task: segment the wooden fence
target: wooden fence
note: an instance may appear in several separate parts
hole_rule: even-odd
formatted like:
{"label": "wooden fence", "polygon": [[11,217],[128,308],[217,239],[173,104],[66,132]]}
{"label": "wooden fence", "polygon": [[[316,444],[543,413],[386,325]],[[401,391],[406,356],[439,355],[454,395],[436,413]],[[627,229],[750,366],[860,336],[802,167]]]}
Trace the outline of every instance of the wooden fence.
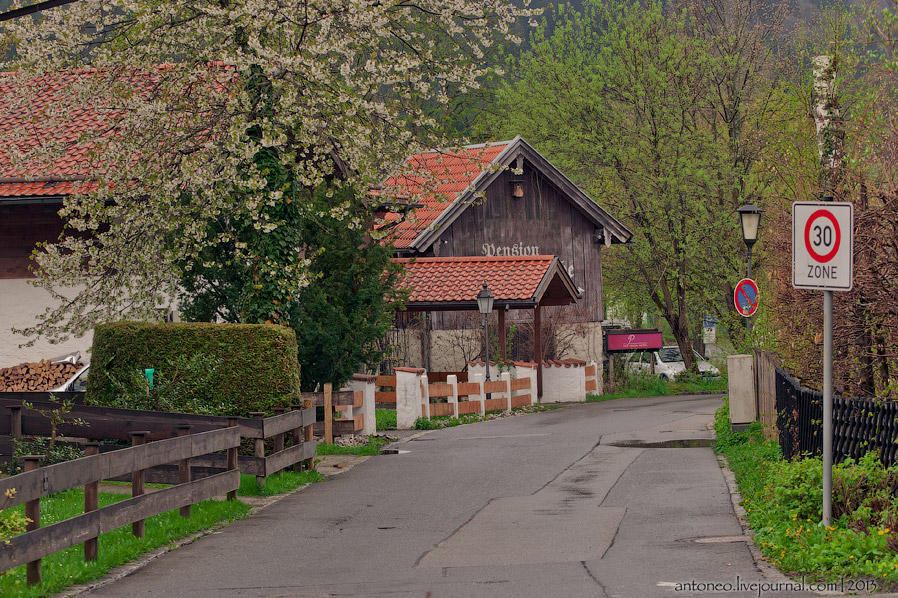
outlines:
{"label": "wooden fence", "polygon": [[[363,407],[364,392],[357,390],[333,391],[332,384],[327,383],[322,392],[302,392],[304,402],[315,407],[323,407],[325,421],[314,423],[314,433],[328,443],[333,443],[334,436],[351,435],[361,433],[364,427],[364,413],[354,413],[355,408]],[[395,404],[395,391],[393,401]]]}
{"label": "wooden fence", "polygon": [[[185,431],[199,433],[233,426],[237,427],[240,437],[254,440],[254,455],[239,455],[239,469],[243,473],[255,476],[260,485],[264,485],[266,477],[290,466],[298,469],[303,461],[310,467],[317,447],[310,433],[315,422],[315,408],[293,405],[291,410],[278,409],[273,417],[265,417],[263,412],[253,413],[250,418],[215,416],[135,410],[75,404],[57,428],[57,435],[90,440],[130,440],[132,432],[145,432],[147,441],[167,439]],[[0,399],[0,438],[19,438],[25,436],[50,436],[52,429],[50,420],[36,410],[56,409],[60,404],[50,399],[49,393],[4,393]],[[190,461],[194,477],[213,475],[227,468],[226,457],[222,455],[209,455]],[[147,470],[147,481],[154,483],[172,483],[178,481],[178,466],[161,465]],[[272,452],[266,456],[266,440],[270,440]],[[0,448],[11,447],[11,443],[0,443]],[[103,446],[104,450],[116,450],[115,446]],[[24,406],[26,401],[36,409],[29,409]],[[11,452],[1,456],[11,458]]]}
{"label": "wooden fence", "polygon": [[754,367],[757,398],[757,412],[764,431],[765,438],[772,439],[777,436],[776,422],[777,418],[776,397],[776,368],[780,365],[780,361],[775,354],[767,351],[754,350]]}
{"label": "wooden fence", "polygon": [[395,405],[396,401],[396,375],[377,375],[375,382],[376,387],[375,392],[375,403],[391,404]]}
{"label": "wooden fence", "polygon": [[586,365],[585,370],[586,383],[585,388],[587,395],[598,393],[598,370],[596,362],[593,362]]}
{"label": "wooden fence", "polygon": [[[86,447],[89,456],[45,467],[36,467],[41,456],[25,457],[26,472],[0,480],[0,496],[9,493],[6,508],[25,503],[26,515],[31,520],[25,533],[8,539],[0,552],[0,572],[27,563],[27,578],[30,586],[41,582],[41,558],[84,542],[85,560],[96,560],[98,551],[97,538],[103,533],[131,524],[134,536],[144,536],[144,519],[174,509],[181,509],[181,516],[190,517],[190,505],[227,493],[229,499],[235,498],[240,482],[237,453],[241,438],[240,426],[234,425],[226,428],[187,434],[147,443],[148,431],[131,431],[132,447],[98,454],[96,444]],[[40,499],[61,491],[84,486],[85,505],[83,514],[44,527],[40,526]],[[98,481],[128,475],[132,476],[132,497],[99,509],[97,503]],[[146,494],[143,489],[147,473],[153,468],[174,462],[181,465],[181,476],[176,485]],[[225,450],[226,467],[224,471],[199,479],[192,479],[187,464],[193,459],[211,456]]]}
{"label": "wooden fence", "polygon": [[[517,407],[529,406],[532,402],[532,394],[514,394],[518,391],[525,390],[531,391],[529,378],[510,379],[506,374],[502,379],[490,381],[458,382],[454,375],[448,375],[446,383],[428,383],[422,379],[422,417],[428,418],[436,416],[457,416],[472,413],[478,413],[482,415],[489,411],[510,410]],[[503,395],[497,398],[487,397],[494,394]]]}

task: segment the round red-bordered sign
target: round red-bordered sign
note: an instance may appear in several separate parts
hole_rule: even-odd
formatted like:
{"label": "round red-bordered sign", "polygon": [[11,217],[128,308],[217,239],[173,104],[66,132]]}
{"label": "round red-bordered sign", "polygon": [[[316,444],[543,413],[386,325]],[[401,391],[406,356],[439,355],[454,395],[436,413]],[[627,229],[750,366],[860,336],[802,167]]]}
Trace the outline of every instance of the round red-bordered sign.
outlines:
{"label": "round red-bordered sign", "polygon": [[[833,259],[839,250],[841,239],[841,231],[838,223],[834,215],[829,210],[823,209],[819,209],[811,214],[806,223],[804,233],[804,239],[806,248],[812,258],[819,263],[826,263]],[[832,223],[834,230],[834,241],[832,249],[827,254],[819,254],[814,250],[810,240],[811,227],[815,220],[822,217],[827,219]]]}
{"label": "round red-bordered sign", "polygon": [[744,278],[737,283],[734,292],[734,305],[738,313],[744,317],[751,317],[756,311],[759,304],[759,293],[757,285],[754,280],[748,278]]}

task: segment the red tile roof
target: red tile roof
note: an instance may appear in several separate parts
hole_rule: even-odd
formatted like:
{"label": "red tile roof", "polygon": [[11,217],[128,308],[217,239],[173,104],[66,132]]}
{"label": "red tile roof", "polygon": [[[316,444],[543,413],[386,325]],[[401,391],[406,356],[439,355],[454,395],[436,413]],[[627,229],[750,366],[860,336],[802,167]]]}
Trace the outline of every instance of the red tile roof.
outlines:
{"label": "red tile roof", "polygon": [[[60,128],[49,123],[54,121],[44,117],[58,105],[67,104],[66,99],[72,95],[71,85],[91,71],[81,69],[37,77],[8,72],[0,73],[0,138],[15,134],[14,143],[19,152],[27,152],[50,142],[59,149],[51,164],[20,164],[14,168],[6,147],[0,145],[0,197],[48,196],[65,195],[84,190],[85,180],[90,173],[89,168],[91,145],[78,141],[85,132],[98,131],[110,121],[110,114],[94,107],[73,108],[68,111],[66,125]],[[12,99],[14,88],[28,86],[28,104],[22,105]]]}
{"label": "red tile roof", "polygon": [[481,256],[418,258],[397,258],[393,261],[406,265],[405,276],[398,286],[411,289],[409,303],[464,302],[476,301],[476,297],[485,281],[497,301],[528,301],[534,298],[542,281],[555,261],[555,256],[548,255],[487,257]]}
{"label": "red tile roof", "polygon": [[[444,210],[487,169],[510,142],[506,141],[493,144],[468,146],[456,152],[429,151],[411,156],[405,163],[406,172],[388,178],[383,184],[382,194],[408,198],[414,203],[421,204],[407,220],[399,223],[394,230],[395,235],[392,239],[397,248],[408,248],[419,234],[437,219]],[[396,222],[401,216],[391,212],[386,218],[387,222]]]}
{"label": "red tile roof", "polygon": [[[114,124],[122,111],[78,99],[78,83],[94,76],[114,79],[146,95],[153,95],[155,86],[164,76],[165,72],[179,65],[160,65],[154,71],[136,70],[128,72],[106,71],[91,68],[75,69],[35,76],[22,73],[0,72],[0,199],[33,196],[55,196],[89,191],[98,184],[92,180],[98,172],[91,156],[96,139],[114,134]],[[21,153],[52,146],[54,150],[52,161],[28,162],[13,165],[7,147],[8,143]],[[232,71],[220,63],[210,63],[213,76]],[[225,90],[226,80],[221,79],[211,84],[216,91]]]}

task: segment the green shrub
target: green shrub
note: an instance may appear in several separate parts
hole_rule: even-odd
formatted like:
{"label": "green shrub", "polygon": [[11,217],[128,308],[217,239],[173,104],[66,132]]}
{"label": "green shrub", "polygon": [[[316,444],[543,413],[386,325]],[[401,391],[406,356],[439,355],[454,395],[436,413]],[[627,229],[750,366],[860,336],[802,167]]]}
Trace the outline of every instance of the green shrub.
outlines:
{"label": "green shrub", "polygon": [[756,535],[754,541],[772,564],[793,575],[806,575],[810,580],[873,577],[874,587],[887,588],[898,581],[898,499],[894,495],[898,482],[898,467],[884,468],[874,452],[856,461],[849,459],[833,467],[833,524],[828,527],[820,526],[822,497],[822,460],[816,457],[784,461],[777,442],[765,439],[757,421],[745,432],[731,432],[726,402],[715,414],[716,450],[726,456],[730,469],[734,472],[748,520]]}
{"label": "green shrub", "polygon": [[[130,408],[195,413],[244,416],[253,411],[269,411],[275,406],[296,403],[299,399],[299,372],[295,332],[289,328],[267,325],[191,323],[159,323],[119,322],[98,326],[95,330],[86,399],[91,404]],[[154,368],[152,389],[143,373],[146,368]]]}

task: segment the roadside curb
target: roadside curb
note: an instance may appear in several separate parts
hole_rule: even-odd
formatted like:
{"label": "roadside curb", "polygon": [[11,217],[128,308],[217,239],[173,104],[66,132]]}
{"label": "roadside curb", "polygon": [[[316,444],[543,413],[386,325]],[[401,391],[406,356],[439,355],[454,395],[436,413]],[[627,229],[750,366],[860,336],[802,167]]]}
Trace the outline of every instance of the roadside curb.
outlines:
{"label": "roadside curb", "polygon": [[[745,510],[741,503],[742,498],[737,486],[734,473],[730,470],[726,457],[722,455],[716,455],[719,464],[729,492],[733,509],[743,534],[747,539],[746,544],[751,554],[753,561],[764,577],[779,583],[792,582],[792,580],[768,562],[755,544],[755,535],[748,523]],[[834,593],[828,593],[825,595],[841,595]]]}
{"label": "roadside curb", "polygon": [[272,505],[309,487],[314,484],[306,484],[283,494],[267,497],[237,497],[251,507],[243,518],[216,523],[211,527],[167,544],[142,555],[135,560],[115,567],[102,577],[88,582],[67,588],[56,594],[52,594],[52,598],[74,598],[104,587],[120,580],[142,569],[164,554],[175,550],[220,530],[241,520],[248,519]]}

